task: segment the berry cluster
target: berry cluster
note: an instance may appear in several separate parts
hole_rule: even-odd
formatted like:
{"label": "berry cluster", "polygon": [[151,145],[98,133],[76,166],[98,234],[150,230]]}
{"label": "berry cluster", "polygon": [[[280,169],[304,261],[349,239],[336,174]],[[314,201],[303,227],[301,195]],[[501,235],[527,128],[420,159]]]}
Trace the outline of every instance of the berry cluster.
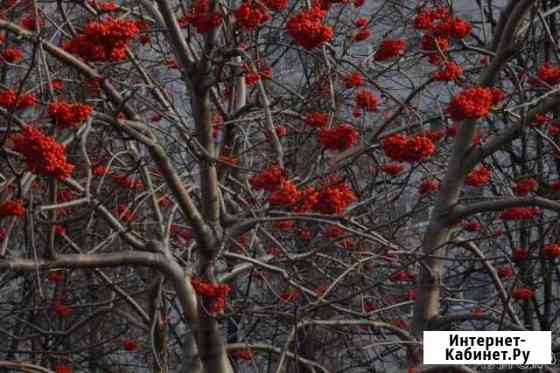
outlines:
{"label": "berry cluster", "polygon": [[307,113],[304,119],[304,123],[308,126],[312,127],[317,128],[325,127],[328,123],[328,114],[319,112],[309,112],[311,113]]}
{"label": "berry cluster", "polygon": [[289,36],[293,38],[297,44],[308,50],[315,48],[326,42],[330,41],[333,36],[333,29],[329,26],[322,23],[326,15],[326,12],[316,5],[308,9],[302,10],[290,18],[286,24],[286,30]]}
{"label": "berry cluster", "polygon": [[536,125],[545,125],[550,123],[553,119],[545,114],[543,113],[537,113],[534,118],[534,120],[533,124]]}
{"label": "berry cluster", "polygon": [[141,180],[137,180],[125,174],[118,174],[112,176],[112,179],[116,184],[125,189],[142,189],[144,185],[142,181]]}
{"label": "berry cluster", "polygon": [[451,62],[446,62],[443,66],[442,70],[435,72],[433,76],[435,80],[444,81],[452,81],[457,79],[463,75],[464,70],[462,66],[450,61]]}
{"label": "berry cluster", "polygon": [[321,188],[317,197],[317,202],[314,208],[319,212],[325,214],[340,214],[352,203],[356,200],[356,196],[352,190],[350,184],[338,181],[330,185]]}
{"label": "berry cluster", "polygon": [[528,220],[533,218],[541,214],[541,210],[537,207],[514,207],[506,209],[499,214],[499,218],[503,220],[510,221],[515,221]]}
{"label": "berry cluster", "polygon": [[271,194],[268,199],[268,203],[272,206],[289,207],[295,204],[300,199],[301,195],[296,186],[293,182],[287,180],[283,180],[279,186]]}
{"label": "berry cluster", "polygon": [[16,63],[23,59],[24,56],[22,51],[19,49],[15,48],[11,47],[13,48],[7,48],[2,51],[2,56],[5,61],[9,63]]}
{"label": "berry cluster", "polygon": [[13,136],[13,140],[16,151],[24,155],[27,165],[31,172],[38,173],[47,176],[52,176],[60,180],[64,180],[71,174],[75,167],[66,160],[65,146],[59,143],[52,137],[45,135],[42,130],[32,127],[26,126],[20,134]]}
{"label": "berry cluster", "polygon": [[132,351],[137,350],[139,346],[137,341],[132,339],[130,339],[126,338],[128,339],[123,339],[122,344],[123,349],[127,351]]}
{"label": "berry cluster", "polygon": [[366,40],[370,37],[371,34],[367,27],[364,27],[360,29],[353,35],[353,41],[358,42]]}
{"label": "berry cluster", "polygon": [[512,255],[511,255],[513,263],[514,262],[520,262],[528,259],[529,257],[529,251],[524,248],[520,247],[522,248],[517,248],[512,250]]}
{"label": "berry cluster", "polygon": [[405,43],[404,39],[385,38],[380,44],[374,56],[374,61],[384,61],[390,59],[399,55],[403,52],[406,47],[406,43]]}
{"label": "berry cluster", "polygon": [[389,277],[390,281],[395,282],[411,282],[415,280],[416,276],[416,274],[412,272],[406,271],[400,271],[393,274]]}
{"label": "berry cluster", "polygon": [[286,136],[288,133],[288,129],[284,126],[276,126],[275,128],[275,132],[278,137],[280,138]]}
{"label": "berry cluster", "polygon": [[10,216],[14,216],[21,217],[25,212],[25,208],[22,200],[16,200],[10,199],[3,202],[0,206],[0,218]]}
{"label": "berry cluster", "polygon": [[234,13],[236,20],[244,29],[248,31],[252,31],[256,29],[266,22],[271,19],[271,15],[267,8],[263,6],[258,2],[249,1],[245,0]]}
{"label": "berry cluster", "polygon": [[439,190],[440,186],[440,181],[436,179],[425,179],[421,184],[419,188],[419,194],[423,196],[429,194],[434,191]]}
{"label": "berry cluster", "polygon": [[354,25],[357,27],[363,27],[367,25],[369,23],[367,18],[362,17],[358,17],[358,18],[354,20]]}
{"label": "berry cluster", "polygon": [[208,33],[212,31],[220,25],[221,21],[221,17],[219,13],[215,11],[210,11],[210,4],[208,0],[195,0],[193,7],[187,15],[181,19],[179,21],[181,25],[191,24],[195,29],[199,33]]}
{"label": "berry cluster", "polygon": [[491,170],[484,166],[480,166],[479,168],[472,171],[466,176],[465,180],[465,184],[470,186],[477,187],[481,187],[488,184],[491,174]]}
{"label": "berry cluster", "polygon": [[463,223],[463,227],[466,231],[471,232],[478,232],[481,228],[481,224],[475,221],[468,221]]}
{"label": "berry cluster", "polygon": [[30,31],[35,31],[36,29],[36,24],[38,23],[40,28],[44,25],[43,21],[39,18],[37,23],[35,17],[28,15],[22,17],[20,21],[20,25],[24,28]]}
{"label": "berry cluster", "polygon": [[249,182],[255,189],[260,190],[273,191],[277,189],[282,183],[285,180],[286,174],[285,170],[277,166],[273,166],[269,168],[254,176],[249,179]]}
{"label": "berry cluster", "polygon": [[365,79],[363,75],[359,72],[353,72],[347,74],[343,76],[343,80],[346,88],[348,89],[360,87],[360,86],[364,85],[365,81]]}
{"label": "berry cluster", "polygon": [[429,158],[435,152],[435,146],[431,140],[431,139],[425,136],[419,135],[408,137],[402,134],[395,134],[388,137],[383,141],[383,148],[386,156],[396,161],[403,162],[420,162]]}
{"label": "berry cluster", "polygon": [[358,140],[360,136],[358,132],[349,124],[343,123],[333,128],[320,128],[318,135],[318,143],[328,150],[344,151],[353,146]]}
{"label": "berry cluster", "polygon": [[231,352],[230,356],[235,359],[244,360],[250,360],[255,356],[255,352],[253,351],[236,351],[232,353]]}
{"label": "berry cluster", "polygon": [[337,225],[329,225],[325,230],[323,234],[328,238],[332,240],[333,240],[341,236],[345,233],[345,230],[341,227]]}
{"label": "berry cluster", "polygon": [[553,259],[559,257],[560,257],[560,244],[558,243],[552,243],[554,244],[549,244],[545,246],[543,250],[544,256],[548,259]]}
{"label": "berry cluster", "polygon": [[517,288],[512,291],[512,298],[516,299],[517,300],[522,300],[526,301],[530,299],[533,295],[534,294],[534,290],[530,288],[526,288],[525,287],[521,288]]}
{"label": "berry cluster", "polygon": [[9,110],[20,109],[24,109],[33,105],[36,103],[37,99],[35,95],[31,93],[27,93],[19,96],[19,98],[15,90],[8,89],[4,89],[0,94],[0,106],[4,108]]}
{"label": "berry cluster", "polygon": [[248,85],[252,86],[256,84],[256,82],[263,78],[272,79],[272,69],[268,65],[264,64],[259,64],[257,72],[252,65],[248,64],[244,65],[245,80]]}
{"label": "berry cluster", "polygon": [[69,367],[66,367],[64,364],[60,363],[56,365],[55,369],[55,373],[73,373],[73,369]]}
{"label": "berry cluster", "polygon": [[193,237],[193,233],[191,228],[187,228],[181,227],[173,223],[170,227],[170,232],[172,236],[176,236],[185,241],[189,241]]}
{"label": "berry cluster", "polygon": [[64,279],[64,272],[62,271],[50,271],[47,276],[49,282],[54,283],[52,284],[57,284],[61,283]]}
{"label": "berry cluster", "polygon": [[49,104],[48,113],[50,117],[54,120],[56,124],[62,127],[71,128],[77,127],[81,123],[86,120],[93,111],[91,106],[78,103],[70,103],[62,101],[58,101]]}
{"label": "berry cluster", "polygon": [[504,92],[494,87],[470,87],[453,97],[447,108],[447,112],[453,120],[476,119],[484,117],[488,115],[492,107],[498,104],[505,96]]}
{"label": "berry cluster", "polygon": [[280,294],[280,298],[285,301],[288,302],[294,302],[298,300],[301,295],[301,291],[299,289],[295,288],[291,288],[284,291]]}
{"label": "berry cluster", "polygon": [[378,104],[379,98],[371,92],[367,90],[361,90],[356,93],[355,102],[356,110],[364,111],[369,112],[374,112],[378,110]]}
{"label": "berry cluster", "polygon": [[295,220],[285,219],[284,220],[276,221],[272,224],[272,227],[279,230],[289,231],[293,229],[295,225]]}
{"label": "berry cluster", "polygon": [[125,203],[120,203],[119,205],[118,203],[116,210],[116,214],[122,221],[127,223],[133,221],[137,218],[137,214]]}
{"label": "berry cluster", "polygon": [[79,56],[86,61],[96,62],[99,61],[121,61],[126,59],[126,50],[128,42],[140,32],[140,28],[138,22],[129,20],[117,19],[110,17],[103,21],[92,21],[87,24],[82,32],[68,42],[63,44],[63,48],[70,53],[75,54]]}
{"label": "berry cluster", "polygon": [[513,275],[513,268],[510,266],[506,266],[497,270],[497,274],[499,278],[504,279],[511,278]]}
{"label": "berry cluster", "polygon": [[554,85],[560,82],[560,65],[556,65],[549,62],[545,62],[544,64],[540,66],[537,70],[537,75],[538,79],[529,79],[529,83],[535,85],[541,85],[540,80],[550,85]]}
{"label": "berry cluster", "polygon": [[526,177],[519,180],[512,189],[516,195],[523,196],[527,196],[529,193],[534,192],[538,189],[538,183],[534,178],[530,177]]}
{"label": "berry cluster", "polygon": [[393,163],[389,163],[385,164],[381,167],[381,170],[387,174],[393,176],[395,176],[399,174],[403,171],[405,167],[403,164],[394,162]]}
{"label": "berry cluster", "polygon": [[440,62],[440,57],[439,50],[446,51],[449,45],[449,39],[462,39],[468,36],[472,30],[472,25],[467,21],[455,16],[450,15],[448,7],[442,6],[425,9],[418,11],[415,20],[415,28],[426,31],[422,38],[421,46],[423,50],[431,51],[428,55],[431,62],[436,64]]}
{"label": "berry cluster", "polygon": [[72,313],[72,309],[65,305],[61,303],[55,303],[53,309],[56,315],[62,318],[65,318],[71,315]]}
{"label": "berry cluster", "polygon": [[271,10],[279,12],[280,11],[284,10],[288,5],[288,0],[263,0],[264,4]]}
{"label": "berry cluster", "polygon": [[205,282],[201,279],[194,277],[191,278],[191,283],[196,293],[202,296],[213,300],[213,303],[210,309],[210,313],[216,313],[220,312],[224,309],[225,305],[225,299],[228,294],[231,290],[230,286],[226,284],[214,284]]}

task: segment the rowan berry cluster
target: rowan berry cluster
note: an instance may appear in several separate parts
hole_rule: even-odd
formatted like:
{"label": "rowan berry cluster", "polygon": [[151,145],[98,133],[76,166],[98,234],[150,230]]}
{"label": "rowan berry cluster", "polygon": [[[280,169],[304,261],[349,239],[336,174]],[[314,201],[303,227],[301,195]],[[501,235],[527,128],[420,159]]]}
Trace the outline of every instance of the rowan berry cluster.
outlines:
{"label": "rowan berry cluster", "polygon": [[249,179],[250,184],[256,189],[259,190],[273,191],[277,189],[285,179],[286,175],[286,171],[278,166],[273,166],[269,168],[254,176]]}
{"label": "rowan berry cluster", "polygon": [[510,266],[506,266],[497,270],[497,274],[499,278],[504,279],[511,278],[513,275],[513,268]]}
{"label": "rowan berry cluster", "polygon": [[3,202],[0,206],[0,218],[10,216],[14,216],[21,217],[25,212],[25,208],[22,200],[16,200],[10,199]]}
{"label": "rowan berry cluster", "polygon": [[378,104],[379,98],[371,92],[367,90],[360,90],[356,93],[355,100],[355,104],[356,110],[368,112],[376,112],[378,109]]}
{"label": "rowan berry cluster", "polygon": [[346,88],[348,89],[360,87],[360,86],[364,85],[365,81],[365,79],[363,75],[359,72],[353,72],[347,74],[343,76],[343,80]]}
{"label": "rowan berry cluster", "polygon": [[49,104],[48,113],[50,117],[54,120],[57,125],[67,128],[72,128],[76,127],[83,122],[89,117],[93,110],[91,106],[85,104],[75,103],[70,103],[63,101],[58,101]]}
{"label": "rowan berry cluster", "polygon": [[467,21],[455,16],[450,15],[448,7],[443,6],[439,6],[434,8],[421,9],[417,13],[415,20],[415,25],[416,29],[425,30],[421,43],[421,48],[429,52],[428,55],[431,63],[437,64],[441,62],[441,55],[437,52],[441,51],[444,52],[448,49],[450,39],[462,39],[468,36],[472,30],[472,25]]}
{"label": "rowan berry cluster", "polygon": [[[560,82],[560,65],[555,65],[550,62],[546,62],[537,69],[537,77],[542,81],[550,85],[554,85]],[[528,83],[535,85],[540,85],[541,83],[536,79],[530,79]]]}
{"label": "rowan berry cluster", "polygon": [[141,180],[137,180],[125,174],[117,174],[112,176],[112,180],[118,185],[123,188],[128,189],[142,189],[144,185],[142,181]]}
{"label": "rowan berry cluster", "polygon": [[318,135],[318,143],[328,150],[343,151],[352,147],[358,140],[360,136],[358,131],[356,131],[349,123],[342,123],[335,127],[331,128],[320,128]]}
{"label": "rowan berry cluster", "polygon": [[390,280],[394,282],[411,282],[415,280],[416,276],[416,274],[412,272],[408,271],[400,271],[393,274],[389,277]]}
{"label": "rowan berry cluster", "polygon": [[558,243],[552,243],[554,244],[549,244],[545,246],[543,250],[544,256],[548,259],[553,259],[559,257],[560,257],[560,244]]}
{"label": "rowan berry cluster", "polygon": [[284,291],[280,294],[280,298],[283,300],[287,302],[293,302],[297,301],[300,297],[301,296],[301,292],[299,289],[295,288],[291,288]]}
{"label": "rowan berry cluster", "polygon": [[399,174],[403,171],[405,167],[403,164],[394,162],[392,163],[387,163],[385,164],[381,167],[382,171],[389,175],[394,176],[398,175]]}
{"label": "rowan berry cluster", "polygon": [[236,20],[241,26],[243,28],[248,31],[252,31],[256,29],[266,22],[271,19],[271,15],[267,8],[262,5],[258,2],[245,0],[234,13]]}
{"label": "rowan berry cluster", "polygon": [[57,364],[55,368],[55,373],[73,373],[73,369],[69,367],[67,367],[63,364]]}
{"label": "rowan berry cluster", "polygon": [[474,119],[481,118],[487,116],[490,112],[491,108],[499,103],[505,96],[504,92],[494,87],[470,87],[453,97],[447,108],[447,112],[453,120]]}
{"label": "rowan berry cluster", "polygon": [[56,315],[62,318],[65,318],[71,315],[72,313],[72,309],[65,305],[61,303],[55,303],[53,309]]}
{"label": "rowan berry cluster", "polygon": [[7,48],[2,51],[2,56],[5,61],[9,63],[16,63],[23,59],[24,55],[22,51],[20,49],[11,47],[12,48]]}
{"label": "rowan berry cluster", "polygon": [[294,205],[301,197],[296,185],[292,182],[287,180],[283,180],[277,189],[272,192],[267,201],[272,206],[286,207],[290,207]]}
{"label": "rowan berry cluster", "polygon": [[533,218],[541,214],[541,210],[537,207],[513,207],[505,210],[499,214],[499,218],[503,220],[510,221],[515,221],[528,220]]}
{"label": "rowan berry cluster", "polygon": [[517,300],[522,300],[526,301],[530,299],[533,295],[534,294],[534,290],[530,288],[522,287],[524,288],[517,288],[512,291],[512,298],[516,299]]}
{"label": "rowan berry cluster", "polygon": [[25,126],[22,132],[12,137],[16,151],[24,155],[28,167],[31,172],[54,177],[60,180],[66,179],[73,171],[75,167],[67,161],[65,151],[65,146],[59,143],[52,137],[45,135],[42,130],[28,126]]}
{"label": "rowan berry cluster", "polygon": [[420,135],[412,136],[408,137],[400,133],[387,137],[383,142],[383,149],[386,156],[396,161],[403,162],[410,162],[410,163],[423,161],[429,158],[435,151],[435,146],[430,138]]}
{"label": "rowan berry cluster", "polygon": [[340,214],[351,204],[356,200],[356,196],[353,191],[349,183],[337,181],[330,185],[325,186],[318,191],[317,201],[314,209],[323,214]]}
{"label": "rowan berry cluster", "polygon": [[35,18],[32,16],[28,15],[22,17],[20,21],[20,25],[24,28],[30,31],[35,31],[36,29],[36,24],[38,23],[41,28],[44,25],[43,21],[39,18],[37,23]]}
{"label": "rowan berry cluster", "polygon": [[512,250],[512,256],[511,254],[512,260],[512,261],[517,262],[523,261],[529,258],[529,251],[524,248],[520,247],[522,248],[516,248]]}
{"label": "rowan berry cluster", "polygon": [[420,185],[419,189],[419,193],[420,195],[424,195],[429,194],[434,191],[439,190],[440,186],[440,181],[436,179],[425,179]]}
{"label": "rowan berry cluster", "polygon": [[122,340],[122,346],[124,350],[128,351],[132,351],[137,350],[139,346],[137,341],[132,339],[127,339],[129,338]]}
{"label": "rowan berry cluster", "polygon": [[385,61],[399,55],[403,52],[406,47],[406,43],[404,39],[400,39],[386,38],[380,44],[374,56],[374,61]]}
{"label": "rowan berry cluster", "polygon": [[491,176],[491,170],[485,166],[480,166],[479,168],[472,171],[466,176],[465,180],[465,184],[470,186],[477,187],[481,187],[488,184]]}
{"label": "rowan berry cluster", "polygon": [[232,353],[231,352],[230,356],[235,359],[244,360],[250,360],[255,356],[255,352],[253,351],[236,351]]}
{"label": "rowan berry cluster", "polygon": [[466,231],[471,232],[476,232],[480,231],[481,227],[481,224],[475,221],[469,221],[463,223],[463,227]]}
{"label": "rowan berry cluster", "polygon": [[110,18],[100,21],[92,21],[87,24],[81,33],[69,41],[63,44],[63,48],[70,53],[77,55],[86,61],[95,62],[121,61],[126,59],[126,49],[129,41],[136,36],[140,31],[138,21]]}
{"label": "rowan berry cluster", "polygon": [[444,63],[442,70],[438,71],[433,74],[434,79],[441,81],[452,81],[457,79],[463,75],[464,70],[462,66],[451,61]]}
{"label": "rowan berry cluster", "polygon": [[329,225],[325,230],[323,234],[328,238],[333,240],[341,236],[345,233],[345,230],[341,227],[337,225]]}
{"label": "rowan berry cluster", "polygon": [[329,26],[323,23],[327,11],[322,10],[319,6],[315,5],[308,9],[302,10],[291,17],[286,24],[286,30],[289,36],[293,38],[297,44],[308,50],[315,48],[332,39],[333,35],[333,29]]}
{"label": "rowan berry cluster", "polygon": [[215,11],[210,11],[210,4],[208,0],[195,0],[192,8],[187,15],[179,20],[180,24],[183,25],[191,24],[195,28],[196,32],[201,33],[208,33],[212,31],[220,25],[221,21],[221,17],[219,13]]}
{"label": "rowan berry cluster", "polygon": [[512,189],[516,195],[523,196],[527,196],[529,193],[534,192],[538,189],[538,183],[534,178],[530,177],[526,177],[519,180]]}
{"label": "rowan berry cluster", "polygon": [[32,93],[28,93],[18,96],[16,91],[10,89],[6,89],[0,92],[0,106],[6,109],[11,110],[18,109],[18,110],[27,108],[35,104],[37,100],[36,96]]}
{"label": "rowan berry cluster", "polygon": [[226,284],[214,284],[205,282],[201,279],[194,277],[191,278],[191,283],[196,293],[201,296],[213,300],[213,303],[210,309],[210,313],[216,313],[220,312],[224,309],[225,305],[225,299],[231,290],[230,286]]}
{"label": "rowan berry cluster", "polygon": [[358,42],[366,40],[370,37],[371,34],[369,30],[365,27],[360,29],[353,35],[353,41]]}
{"label": "rowan berry cluster", "polygon": [[307,113],[304,119],[304,123],[308,126],[312,127],[317,128],[325,127],[328,123],[328,114],[319,112],[309,112],[311,113]]}

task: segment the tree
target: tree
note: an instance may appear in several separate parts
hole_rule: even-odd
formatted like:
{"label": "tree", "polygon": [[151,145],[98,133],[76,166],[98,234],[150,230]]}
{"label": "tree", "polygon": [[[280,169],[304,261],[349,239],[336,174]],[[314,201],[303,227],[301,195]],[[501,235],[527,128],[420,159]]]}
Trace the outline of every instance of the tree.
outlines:
{"label": "tree", "polygon": [[556,260],[560,247],[555,229],[559,183],[557,103],[560,66],[556,64],[557,0],[513,0],[502,6],[491,1],[476,3],[477,13],[462,4],[425,1],[412,5],[394,1],[220,1],[50,2],[34,1],[2,3],[3,60],[0,99],[1,127],[0,266],[2,270],[1,367],[18,371],[51,372],[192,372],[196,373],[385,371],[394,368],[429,372],[420,359],[423,330],[466,329],[553,330],[558,308]]}

